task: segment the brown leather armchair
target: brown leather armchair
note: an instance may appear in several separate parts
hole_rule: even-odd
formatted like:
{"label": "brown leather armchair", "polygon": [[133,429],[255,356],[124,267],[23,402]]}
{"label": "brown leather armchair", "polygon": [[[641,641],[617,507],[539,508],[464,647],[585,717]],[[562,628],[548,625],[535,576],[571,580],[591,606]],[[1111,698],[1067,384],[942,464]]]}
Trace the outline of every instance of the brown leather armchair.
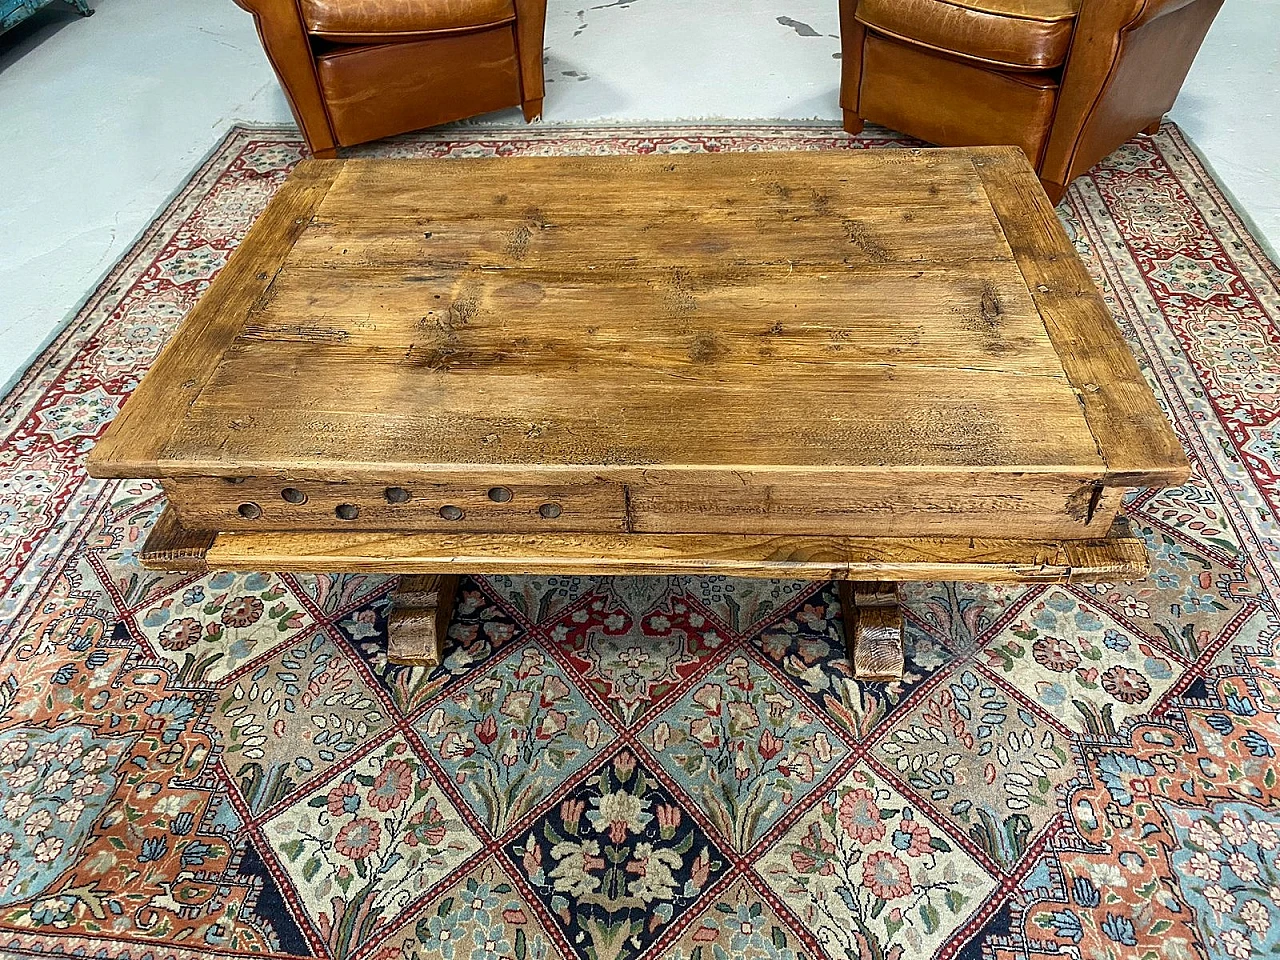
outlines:
{"label": "brown leather armchair", "polygon": [[543,46],[546,0],[235,0],[253,15],[265,52],[280,81],[298,124],[315,156],[335,157],[337,146],[347,146],[520,104],[527,122],[540,117],[544,95]]}
{"label": "brown leather armchair", "polygon": [[1140,131],[1154,133],[1173,102],[1223,0],[840,0],[842,47],[841,101],[846,131],[857,134],[868,120],[943,146],[1016,144],[1026,152],[1055,204],[1071,181]]}

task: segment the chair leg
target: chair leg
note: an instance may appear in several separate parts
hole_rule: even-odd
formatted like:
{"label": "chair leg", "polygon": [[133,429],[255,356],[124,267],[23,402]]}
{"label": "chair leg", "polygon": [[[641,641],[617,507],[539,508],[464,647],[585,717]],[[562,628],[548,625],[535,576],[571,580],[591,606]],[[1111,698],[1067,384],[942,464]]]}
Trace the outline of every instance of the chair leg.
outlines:
{"label": "chair leg", "polygon": [[1163,122],[1163,118],[1157,120],[1145,128],[1144,128],[1142,132],[1147,135],[1152,136],[1156,135],[1160,130]]}
{"label": "chair leg", "polygon": [[848,134],[856,136],[863,131],[865,124],[862,118],[852,111],[844,108],[843,113],[843,128]]}
{"label": "chair leg", "polygon": [[320,149],[316,149],[312,151],[312,156],[317,159],[336,159],[338,155],[336,148],[324,148]]}
{"label": "chair leg", "polygon": [[543,98],[539,98],[524,101],[522,105],[523,113],[526,123],[530,123],[541,118],[543,105]]}

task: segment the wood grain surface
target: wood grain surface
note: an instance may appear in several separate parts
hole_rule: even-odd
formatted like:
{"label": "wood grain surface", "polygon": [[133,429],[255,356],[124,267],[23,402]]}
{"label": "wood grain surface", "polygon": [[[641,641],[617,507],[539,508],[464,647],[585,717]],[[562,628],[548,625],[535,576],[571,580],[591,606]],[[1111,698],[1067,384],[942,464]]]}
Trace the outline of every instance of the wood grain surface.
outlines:
{"label": "wood grain surface", "polygon": [[339,164],[304,159],[300,162],[197,303],[86,460],[91,476],[130,478],[166,476],[167,443],[225,353],[243,329],[247,315],[269,287],[299,236],[307,229],[316,208],[340,172]]}
{"label": "wood grain surface", "polygon": [[1111,486],[1177,486],[1190,478],[1190,467],[1186,455],[1104,302],[1042,188],[1027,179],[1027,161],[1019,149],[1008,147],[988,150],[974,161],[1054,348],[1080,398],[1089,425],[1108,467],[1104,483]]}
{"label": "wood grain surface", "polygon": [[650,532],[741,533],[869,536],[953,535],[959,525],[968,536],[1007,537],[1034,527],[1040,537],[1100,536],[1109,526],[1120,501],[1119,491],[1106,491],[1096,483],[1033,473],[1004,475],[999,485],[976,471],[915,471],[852,482],[847,475],[814,471],[736,471],[729,490],[712,471],[645,471],[639,481],[603,468],[595,471],[558,471],[539,483],[535,470],[526,475],[442,471],[434,481],[349,482],[251,477],[233,485],[223,478],[181,478],[162,481],[169,499],[188,527],[214,530],[319,529],[433,531],[455,533]]}
{"label": "wood grain surface", "polygon": [[210,569],[250,571],[525,574],[599,575],[659,575],[704,573],[766,578],[884,580],[955,580],[981,582],[1063,582],[1141,580],[1149,568],[1143,540],[1132,533],[1125,519],[1119,517],[1106,537],[1094,540],[991,540],[940,538],[868,538],[647,534],[479,535],[475,534],[291,532],[219,533],[205,559]]}
{"label": "wood grain surface", "polygon": [[[555,534],[668,533],[767,535],[1098,539],[1115,517],[1123,487],[1177,483],[1187,471],[1176,440],[1026,163],[1004,148],[427,161],[305,161],[246,238],[88,460],[95,477],[160,477],[186,525],[221,530]],[[515,492],[509,501],[486,500],[497,487]]]}

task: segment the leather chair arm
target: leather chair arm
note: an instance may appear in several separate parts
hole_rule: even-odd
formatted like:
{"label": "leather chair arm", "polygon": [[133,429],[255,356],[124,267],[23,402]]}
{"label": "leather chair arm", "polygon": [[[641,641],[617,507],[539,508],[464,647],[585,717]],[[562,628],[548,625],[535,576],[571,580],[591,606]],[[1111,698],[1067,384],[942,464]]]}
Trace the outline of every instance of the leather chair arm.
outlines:
{"label": "leather chair arm", "polygon": [[541,104],[544,94],[544,40],[547,0],[514,0],[516,12],[516,27],[517,49],[519,59],[522,91],[526,120],[541,114]]}
{"label": "leather chair arm", "polygon": [[319,156],[334,157],[337,144],[320,89],[310,39],[303,22],[297,0],[233,0],[252,15],[265,52],[280,82],[295,118],[314,153]]}
{"label": "leather chair arm", "polygon": [[1053,129],[1040,166],[1042,180],[1049,184],[1065,185],[1148,124],[1158,121],[1172,104],[1198,47],[1223,0],[1083,0],[1062,81]]}
{"label": "leather chair arm", "polygon": [[845,116],[845,129],[854,134],[862,130],[862,122],[859,113],[859,96],[862,73],[863,50],[866,32],[864,25],[857,18],[858,0],[840,0],[838,4],[842,54],[840,100]]}

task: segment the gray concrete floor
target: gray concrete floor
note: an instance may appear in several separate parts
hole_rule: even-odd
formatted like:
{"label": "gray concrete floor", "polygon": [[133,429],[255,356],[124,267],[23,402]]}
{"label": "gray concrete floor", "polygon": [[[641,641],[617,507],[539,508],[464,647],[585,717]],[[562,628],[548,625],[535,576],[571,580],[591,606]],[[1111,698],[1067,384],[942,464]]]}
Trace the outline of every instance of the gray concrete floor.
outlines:
{"label": "gray concrete floor", "polygon": [[[63,323],[233,121],[291,123],[289,112],[257,42],[250,17],[228,0],[96,0],[97,14],[83,21],[68,8],[52,7],[0,38],[0,385],[10,382]],[[666,0],[550,0],[547,29],[548,85],[546,123],[659,122],[695,119],[753,121],[838,118],[837,5],[831,0],[739,0],[729,8]],[[1280,242],[1280,0],[1229,0],[1212,30],[1173,113],[1273,251]],[[494,122],[519,123],[517,110],[486,118]]]}

